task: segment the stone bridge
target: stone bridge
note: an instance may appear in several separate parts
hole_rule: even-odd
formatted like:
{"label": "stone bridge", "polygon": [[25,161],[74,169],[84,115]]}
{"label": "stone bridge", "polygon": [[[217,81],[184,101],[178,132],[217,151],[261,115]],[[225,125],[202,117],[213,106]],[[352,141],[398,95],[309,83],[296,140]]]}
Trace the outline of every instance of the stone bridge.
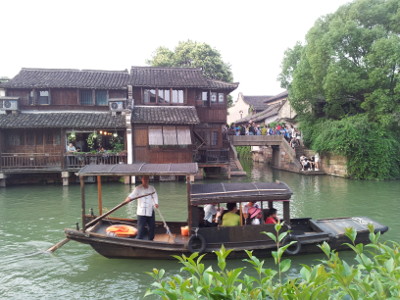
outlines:
{"label": "stone bridge", "polygon": [[233,146],[270,146],[272,149],[272,158],[271,163],[272,167],[297,173],[301,172],[301,165],[299,161],[296,156],[296,152],[289,144],[282,135],[242,135],[240,136],[229,136],[229,140]]}

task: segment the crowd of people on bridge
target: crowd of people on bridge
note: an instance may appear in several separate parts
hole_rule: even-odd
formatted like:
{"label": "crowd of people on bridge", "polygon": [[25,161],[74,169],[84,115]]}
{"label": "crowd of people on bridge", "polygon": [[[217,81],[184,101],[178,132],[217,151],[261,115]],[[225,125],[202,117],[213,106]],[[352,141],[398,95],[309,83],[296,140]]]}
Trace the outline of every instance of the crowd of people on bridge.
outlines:
{"label": "crowd of people on bridge", "polygon": [[300,139],[301,135],[299,131],[292,125],[287,125],[284,123],[274,123],[267,125],[261,124],[257,124],[253,121],[249,121],[249,123],[241,125],[233,123],[229,126],[227,125],[224,130],[226,131],[228,135],[234,135],[238,136],[243,135],[280,135],[284,137],[291,146],[293,148],[297,147],[300,143]]}

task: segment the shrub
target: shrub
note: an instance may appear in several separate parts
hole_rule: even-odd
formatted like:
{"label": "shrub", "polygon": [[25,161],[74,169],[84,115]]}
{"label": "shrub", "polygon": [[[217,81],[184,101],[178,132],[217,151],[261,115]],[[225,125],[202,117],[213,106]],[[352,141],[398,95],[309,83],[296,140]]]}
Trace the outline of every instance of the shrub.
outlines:
{"label": "shrub", "polygon": [[356,264],[350,265],[339,257],[338,253],[332,251],[327,243],[323,243],[320,247],[326,257],[314,266],[303,265],[296,278],[287,277],[282,280],[280,276],[290,269],[290,259],[281,260],[283,252],[287,247],[280,247],[279,243],[283,240],[286,233],[279,234],[279,227],[275,237],[277,244],[277,250],[272,253],[278,270],[263,268],[264,262],[253,256],[251,251],[247,251],[248,258],[244,260],[256,271],[257,276],[251,276],[245,273],[245,267],[228,270],[226,260],[231,251],[224,248],[214,252],[217,256],[218,262],[218,270],[214,270],[211,266],[206,267],[202,262],[203,255],[195,253],[188,257],[184,256],[175,256],[183,266],[181,270],[186,272],[186,276],[176,275],[165,279],[165,271],[156,269],[148,273],[153,277],[154,281],[152,288],[147,291],[145,296],[152,295],[157,295],[164,299],[400,299],[400,244],[395,242],[379,243],[380,233],[375,234],[371,225],[370,228],[370,245],[355,244],[356,233],[355,229],[347,229],[346,234],[351,242],[346,245],[354,251]]}
{"label": "shrub", "polygon": [[339,120],[333,120],[321,119],[315,122],[311,121],[303,121],[301,127],[305,145],[320,153],[331,152],[342,155],[347,157],[348,165],[347,163],[349,177],[356,179],[376,179],[380,180],[398,178],[400,177],[400,144],[398,134],[376,123],[368,122],[367,115],[358,115]]}

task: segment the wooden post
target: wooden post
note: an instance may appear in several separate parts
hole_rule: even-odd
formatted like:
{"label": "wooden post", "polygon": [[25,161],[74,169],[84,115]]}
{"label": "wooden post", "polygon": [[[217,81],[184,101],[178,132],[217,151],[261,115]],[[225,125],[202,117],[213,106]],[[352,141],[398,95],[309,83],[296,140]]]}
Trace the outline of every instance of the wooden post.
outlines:
{"label": "wooden post", "polygon": [[99,215],[102,215],[102,191],[101,176],[98,175],[97,178],[98,194],[98,203]]}
{"label": "wooden post", "polygon": [[243,217],[242,206],[242,202],[239,202],[239,206],[240,212],[239,211],[240,217],[240,224],[242,227],[243,223]]}
{"label": "wooden post", "polygon": [[[66,135],[66,131],[67,130],[63,129],[61,131],[61,145],[62,145],[60,153],[61,165],[61,170],[65,170],[66,165],[65,162],[66,157],[65,156],[67,144],[65,144],[66,138],[65,140]],[[67,142],[68,144],[68,141]]]}
{"label": "wooden post", "polygon": [[80,176],[80,180],[81,194],[81,205],[82,223],[82,227],[83,233],[85,230],[85,210],[86,212],[85,203],[85,190],[84,177],[82,176]]}
{"label": "wooden post", "polygon": [[290,201],[284,201],[283,204],[283,218],[285,222],[286,225],[290,225]]}
{"label": "wooden post", "polygon": [[189,233],[191,232],[192,224],[192,207],[190,201],[191,186],[190,183],[190,176],[186,176],[187,192],[187,196],[188,214],[188,219]]}

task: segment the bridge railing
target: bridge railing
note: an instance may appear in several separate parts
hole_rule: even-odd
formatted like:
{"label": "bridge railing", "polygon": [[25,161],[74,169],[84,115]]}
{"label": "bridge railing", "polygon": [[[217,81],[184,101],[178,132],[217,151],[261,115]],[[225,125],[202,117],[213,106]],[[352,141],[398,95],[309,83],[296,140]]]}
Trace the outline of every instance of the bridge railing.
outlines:
{"label": "bridge railing", "polygon": [[258,146],[275,145],[279,145],[284,139],[285,138],[281,135],[246,135],[234,136],[230,135],[229,139],[234,146]]}

